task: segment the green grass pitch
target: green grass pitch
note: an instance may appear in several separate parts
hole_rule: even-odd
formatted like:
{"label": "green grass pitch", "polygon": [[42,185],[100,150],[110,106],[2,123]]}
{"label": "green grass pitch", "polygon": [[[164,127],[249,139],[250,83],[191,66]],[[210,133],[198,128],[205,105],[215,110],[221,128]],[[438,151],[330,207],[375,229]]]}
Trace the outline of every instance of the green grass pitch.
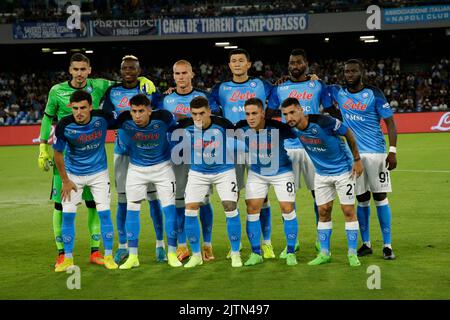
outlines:
{"label": "green grass pitch", "polygon": [[[231,268],[230,261],[225,259],[228,248],[224,213],[215,194],[213,200],[215,211],[213,233],[213,245],[216,259],[192,270],[182,268],[174,269],[165,264],[156,264],[154,255],[155,237],[148,211],[148,203],[143,206],[141,217],[140,267],[132,270],[108,270],[88,263],[89,252],[86,209],[80,206],[76,221],[75,263],[81,268],[81,290],[69,290],[66,285],[69,274],[64,273],[56,274],[53,269],[56,253],[52,229],[52,204],[49,200],[51,174],[42,172],[37,167],[38,146],[0,148],[0,257],[0,299],[287,299],[450,299],[450,243],[449,239],[450,221],[450,133],[399,135],[398,168],[392,173],[393,191],[389,198],[393,214],[393,247],[398,259],[394,261],[382,260],[380,231],[375,208],[372,201],[371,230],[374,256],[361,258],[362,266],[358,268],[349,268],[346,257],[347,244],[345,236],[343,216],[336,204],[333,211],[332,263],[314,268],[305,264],[314,257],[315,223],[311,197],[305,189],[300,189],[297,197],[300,249],[297,255],[299,264],[289,268],[282,259],[267,260],[261,265],[251,267]],[[271,194],[273,230],[272,240],[277,255],[285,246],[280,211],[272,190]],[[379,266],[381,273],[381,289],[369,290],[367,286],[368,277],[367,268],[372,265]],[[240,205],[243,227],[243,261],[248,257],[250,250],[245,231],[245,208],[241,199]],[[116,197],[113,189],[112,212],[115,221]],[[108,158],[112,162],[112,145],[108,145]]]}

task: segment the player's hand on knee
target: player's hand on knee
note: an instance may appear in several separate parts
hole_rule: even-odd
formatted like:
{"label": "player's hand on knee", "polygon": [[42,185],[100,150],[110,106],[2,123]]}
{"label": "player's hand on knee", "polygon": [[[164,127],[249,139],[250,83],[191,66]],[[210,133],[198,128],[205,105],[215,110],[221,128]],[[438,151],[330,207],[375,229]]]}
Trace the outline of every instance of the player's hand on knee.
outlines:
{"label": "player's hand on knee", "polygon": [[392,152],[390,152],[387,157],[386,160],[386,164],[385,162],[386,167],[389,171],[392,170],[394,170],[396,168],[397,164],[396,154]]}
{"label": "player's hand on knee", "polygon": [[73,191],[77,192],[77,187],[73,181],[69,180],[67,181],[63,181],[62,186],[61,197],[63,201],[70,201],[71,199],[70,195],[72,190],[75,190]]}
{"label": "player's hand on knee", "polygon": [[48,171],[51,167],[53,164],[51,157],[49,153],[49,145],[45,143],[41,143],[39,147],[40,153],[39,152],[38,163],[38,167],[43,170],[46,171]]}

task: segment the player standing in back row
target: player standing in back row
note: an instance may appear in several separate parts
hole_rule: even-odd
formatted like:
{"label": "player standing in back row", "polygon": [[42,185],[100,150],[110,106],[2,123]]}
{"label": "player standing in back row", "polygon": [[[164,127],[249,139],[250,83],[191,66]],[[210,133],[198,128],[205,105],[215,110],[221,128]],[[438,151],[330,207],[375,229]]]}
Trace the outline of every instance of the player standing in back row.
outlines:
{"label": "player standing in back row", "polygon": [[[189,103],[196,97],[201,96],[207,98],[209,97],[208,93],[194,88],[191,83],[194,75],[190,62],[183,60],[178,60],[173,66],[173,77],[176,84],[175,90],[170,94],[164,97],[159,106],[160,109],[164,109],[169,111],[174,115],[176,119],[190,118],[191,116]],[[184,163],[172,165],[177,180],[176,187],[176,200],[177,222],[178,226],[177,235],[178,239],[177,256],[181,262],[189,257],[189,252],[186,241],[186,234],[184,229],[185,217],[185,203],[184,198],[186,185],[188,177],[189,165]],[[199,213],[202,227],[203,242],[202,251],[202,256],[204,261],[214,260],[212,244],[213,208],[209,201],[209,194],[200,207]]]}
{"label": "player standing in back row", "polygon": [[[115,184],[118,197],[118,202],[116,220],[119,242],[119,246],[115,256],[115,262],[120,265],[127,259],[128,255],[127,238],[125,225],[126,221],[127,206],[126,189],[126,180],[129,163],[129,158],[128,151],[125,146],[126,135],[123,129],[118,129],[114,149],[114,166]],[[127,55],[122,58],[120,72],[121,72],[122,82],[109,87],[105,95],[105,100],[103,104],[103,110],[110,112],[115,112],[118,116],[125,111],[130,110],[130,101],[132,97],[138,94],[143,93],[139,87],[138,78],[141,72],[140,64],[138,58],[132,55]],[[162,209],[158,200],[154,185],[150,185],[147,196],[156,236],[156,245],[155,254],[157,262],[162,262],[167,261],[167,258],[164,246],[164,235]],[[151,86],[147,91],[146,96],[155,104],[159,97],[156,87],[151,82]]]}
{"label": "player standing in back row", "polygon": [[[387,197],[387,193],[392,191],[389,171],[395,169],[397,165],[396,155],[397,133],[393,113],[390,106],[381,90],[375,87],[364,84],[363,80],[364,66],[362,62],[356,59],[350,59],[344,65],[344,74],[346,86],[342,87],[336,85],[328,87],[332,97],[337,103],[342,114],[343,121],[355,134],[363,165],[366,169],[365,173],[356,181],[356,192],[358,203],[357,211],[363,244],[358,251],[358,256],[372,254],[369,223],[370,217],[370,193],[372,193],[377,209],[377,213],[381,228],[383,240],[383,257],[388,260],[395,259],[391,243],[391,209]],[[386,144],[380,125],[381,118],[385,123],[387,128],[390,146],[388,155],[386,157]]]}
{"label": "player standing in back row", "polygon": [[[220,105],[223,117],[235,124],[240,121],[245,119],[245,110],[244,105],[245,101],[251,98],[259,98],[266,106],[266,102],[270,95],[272,90],[272,85],[266,81],[258,78],[249,77],[248,72],[252,65],[249,53],[244,49],[236,49],[229,52],[229,61],[228,65],[233,76],[232,80],[223,82],[213,87],[210,102],[211,109],[215,109]],[[260,215],[262,232],[264,241],[262,247],[263,253],[263,257],[267,259],[275,258],[271,241],[271,212],[269,200],[266,198]],[[239,191],[245,187],[245,171],[246,165],[242,164],[236,164],[236,173]]]}

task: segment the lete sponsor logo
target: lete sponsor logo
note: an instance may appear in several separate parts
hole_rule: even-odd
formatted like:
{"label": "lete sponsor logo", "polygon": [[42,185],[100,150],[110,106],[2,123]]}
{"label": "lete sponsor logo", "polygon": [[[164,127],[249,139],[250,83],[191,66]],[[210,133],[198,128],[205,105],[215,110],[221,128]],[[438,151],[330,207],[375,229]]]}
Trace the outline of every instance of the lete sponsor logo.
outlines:
{"label": "lete sponsor logo", "polygon": [[440,119],[438,124],[434,126],[431,127],[431,130],[442,131],[450,131],[450,112],[446,112],[448,113],[443,114]]}

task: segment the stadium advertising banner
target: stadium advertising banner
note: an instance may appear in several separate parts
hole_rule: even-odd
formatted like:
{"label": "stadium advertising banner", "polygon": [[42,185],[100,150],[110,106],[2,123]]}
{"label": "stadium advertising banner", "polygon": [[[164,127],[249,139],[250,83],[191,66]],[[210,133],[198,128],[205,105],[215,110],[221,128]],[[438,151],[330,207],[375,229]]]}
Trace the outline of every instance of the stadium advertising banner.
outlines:
{"label": "stadium advertising banner", "polygon": [[270,32],[303,31],[307,29],[308,16],[305,14],[288,14],[286,15],[245,16],[239,17],[226,17],[204,18],[178,19],[161,19],[160,26],[160,35],[198,34],[225,33],[253,33]]}
{"label": "stadium advertising banner", "polygon": [[442,5],[438,6],[409,7],[402,8],[388,9],[383,10],[385,24],[395,24],[422,23],[439,21],[446,20],[450,20],[450,5]]}
{"label": "stadium advertising banner", "polygon": [[[0,146],[6,146],[29,145],[38,145],[40,142],[39,135],[40,137],[40,125],[23,125],[21,126],[4,126],[0,127]],[[114,131],[109,130],[106,138],[106,142],[114,142]],[[55,127],[53,125],[51,135],[48,142],[53,143],[54,131]]]}
{"label": "stadium advertising banner", "polygon": [[74,38],[83,38],[87,37],[88,33],[87,26],[84,22],[81,22],[81,29],[75,29],[71,30],[67,28],[66,21],[62,22],[29,22],[13,23],[13,39],[51,39]]}
{"label": "stadium advertising banner", "polygon": [[157,35],[159,30],[159,19],[148,19],[146,20],[96,20],[90,21],[91,31],[91,36],[132,36],[153,35]]}
{"label": "stadium advertising banner", "polygon": [[[450,132],[450,112],[424,112],[420,113],[398,113],[394,115],[398,133],[418,133],[441,132]],[[0,146],[27,145],[39,144],[40,125],[24,125],[20,126],[0,126]],[[114,142],[114,131],[108,130],[106,142]],[[384,133],[387,133],[384,122],[382,122],[382,128]],[[51,142],[53,138],[54,128],[53,126],[50,141]]]}

